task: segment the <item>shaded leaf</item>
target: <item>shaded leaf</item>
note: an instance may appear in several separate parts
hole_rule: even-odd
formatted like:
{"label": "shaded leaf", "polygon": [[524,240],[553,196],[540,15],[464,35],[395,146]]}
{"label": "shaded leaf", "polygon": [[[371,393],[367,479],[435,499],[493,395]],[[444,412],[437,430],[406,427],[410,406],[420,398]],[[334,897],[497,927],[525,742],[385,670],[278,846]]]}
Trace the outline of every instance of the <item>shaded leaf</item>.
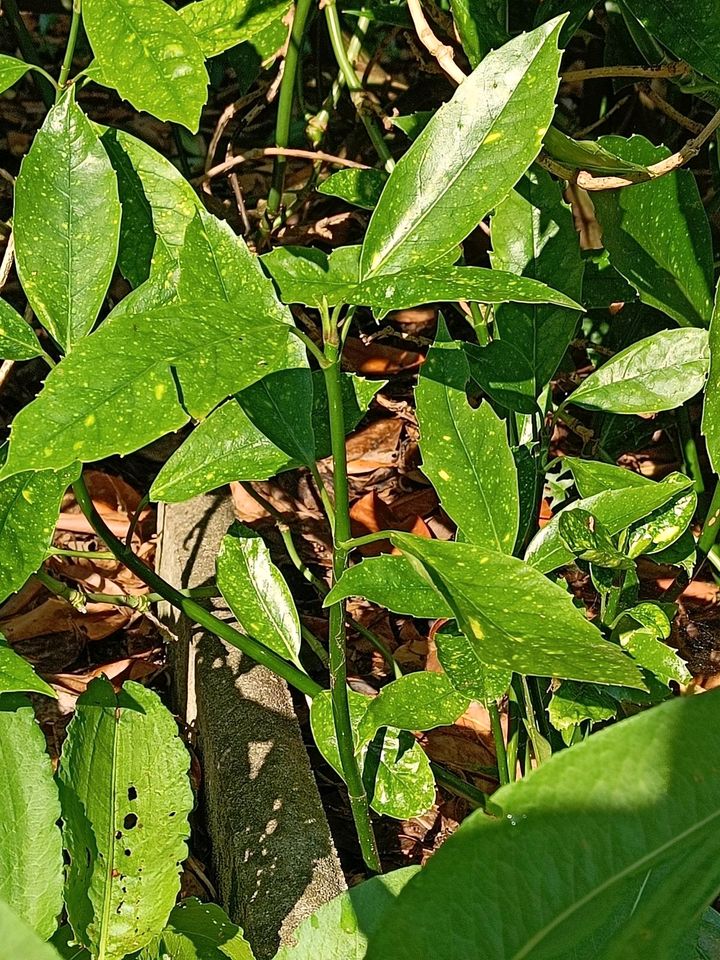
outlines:
{"label": "shaded leaf", "polygon": [[5,301],[0,299],[0,355],[3,359],[18,360],[30,359],[42,354],[43,350],[30,324]]}
{"label": "shaded leaf", "polygon": [[137,960],[254,960],[254,955],[240,928],[229,920],[224,911],[216,904],[204,903],[193,897],[182,901],[173,908],[165,928],[156,940],[152,942],[137,956]]}
{"label": "shaded leaf", "polygon": [[0,695],[8,693],[26,693],[33,692],[57,698],[55,690],[40,677],[36,673],[28,661],[13,650],[7,642],[5,637],[0,632]]}
{"label": "shaded leaf", "polygon": [[712,467],[716,474],[720,474],[720,285],[717,291],[709,332],[709,342],[710,362],[707,383],[705,388],[702,421],[702,432],[705,436],[708,456]]}
{"label": "shaded leaf", "polygon": [[468,343],[463,345],[468,361],[470,375],[488,396],[502,406],[519,413],[532,414],[537,412],[535,373],[527,358],[510,340],[497,339],[484,346]]}
{"label": "shaded leaf", "polygon": [[586,721],[595,724],[615,717],[618,709],[617,701],[601,686],[573,681],[562,681],[553,692],[547,708],[550,721],[554,727],[564,735],[572,732],[577,726]]}
{"label": "shaded leaf", "polygon": [[645,28],[677,57],[692,65],[695,69],[720,83],[720,10],[711,2],[697,0],[689,8],[680,0],[662,0],[658,3],[645,0],[627,0],[627,6]]}
{"label": "shaded leaf", "polygon": [[317,188],[318,192],[326,195],[339,197],[356,206],[370,210],[374,209],[379,199],[388,177],[385,171],[374,169],[361,170],[357,169],[343,169],[333,174],[321,183]]}
{"label": "shaded leaf", "polygon": [[308,368],[279,371],[264,378],[244,390],[240,399],[243,409],[258,430],[272,443],[280,449],[292,460],[306,465],[313,464],[316,458],[313,422],[313,376]]}
{"label": "shaded leaf", "polygon": [[62,960],[61,956],[53,946],[47,943],[32,930],[4,900],[0,899],[0,928],[3,932],[3,948],[8,958],[21,957],[25,960]]}
{"label": "shaded leaf", "polygon": [[473,699],[485,703],[498,699],[504,695],[511,683],[511,674],[508,670],[495,669],[485,663],[478,657],[476,646],[464,634],[459,631],[454,623],[444,624],[434,635],[439,662],[455,690]]}
{"label": "shaded leaf", "polygon": [[506,27],[506,5],[504,0],[452,0],[451,5],[452,16],[463,48],[473,68],[475,68],[489,52],[507,42],[508,34]]}
{"label": "shaded leaf", "polygon": [[199,0],[183,7],[179,14],[195,36],[201,47],[205,57],[213,57],[243,42],[251,40],[285,17],[290,5],[288,0]]}

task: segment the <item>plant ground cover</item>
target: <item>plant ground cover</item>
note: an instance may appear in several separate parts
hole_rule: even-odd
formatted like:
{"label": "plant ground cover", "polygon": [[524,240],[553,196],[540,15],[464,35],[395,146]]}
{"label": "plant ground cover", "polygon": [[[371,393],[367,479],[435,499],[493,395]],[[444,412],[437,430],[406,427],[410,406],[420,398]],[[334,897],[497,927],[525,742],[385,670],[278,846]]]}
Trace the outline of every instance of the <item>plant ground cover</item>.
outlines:
{"label": "plant ground cover", "polygon": [[[642,0],[456,0],[373,3],[75,0],[70,11],[4,0],[0,30],[1,203],[0,396],[4,433],[0,479],[0,765],[6,798],[0,818],[0,958],[103,960],[253,960],[240,917],[227,917],[194,853],[212,859],[190,817],[196,801],[190,754],[165,699],[160,600],[284,679],[293,691],[341,845],[351,889],[302,923],[276,960],[453,960],[706,959],[719,956],[720,713],[717,573],[720,569],[720,305],[716,296],[720,119],[720,12],[713,3]],[[184,591],[154,570],[154,509],[230,487],[237,518],[221,541],[214,584]],[[205,601],[222,596],[238,626],[216,616]]]}

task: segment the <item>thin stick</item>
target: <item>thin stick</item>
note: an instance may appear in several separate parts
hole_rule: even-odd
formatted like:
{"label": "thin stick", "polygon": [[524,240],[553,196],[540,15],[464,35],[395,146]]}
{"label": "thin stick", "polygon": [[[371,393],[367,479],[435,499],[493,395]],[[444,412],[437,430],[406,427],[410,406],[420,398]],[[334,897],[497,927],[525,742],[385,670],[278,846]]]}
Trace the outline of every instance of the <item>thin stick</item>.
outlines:
{"label": "thin stick", "polygon": [[226,173],[251,160],[266,156],[281,157],[293,157],[329,163],[334,165],[358,169],[369,169],[368,165],[364,164],[321,151],[272,147],[268,148],[250,150],[241,155],[237,155],[226,161],[213,167],[200,177],[196,177],[192,182],[199,184]]}
{"label": "thin stick", "polygon": [[496,702],[493,701],[488,704],[488,710],[490,717],[492,733],[495,747],[499,781],[501,786],[509,783],[508,761],[505,741],[500,718],[499,710]]}
{"label": "thin stick", "polygon": [[453,49],[439,40],[431,28],[424,14],[420,0],[408,0],[408,7],[418,38],[445,73],[456,83],[460,84],[466,79],[467,75],[455,62]]}
{"label": "thin stick", "polygon": [[0,290],[5,286],[11,270],[14,258],[14,233],[11,232],[8,238],[5,252],[0,267]]}
{"label": "thin stick", "polygon": [[654,66],[617,65],[589,68],[567,71],[561,74],[561,80],[569,83],[580,82],[585,80],[601,78],[619,78],[623,77],[632,78],[665,78],[686,76],[691,72],[691,68],[685,63],[680,61]]}

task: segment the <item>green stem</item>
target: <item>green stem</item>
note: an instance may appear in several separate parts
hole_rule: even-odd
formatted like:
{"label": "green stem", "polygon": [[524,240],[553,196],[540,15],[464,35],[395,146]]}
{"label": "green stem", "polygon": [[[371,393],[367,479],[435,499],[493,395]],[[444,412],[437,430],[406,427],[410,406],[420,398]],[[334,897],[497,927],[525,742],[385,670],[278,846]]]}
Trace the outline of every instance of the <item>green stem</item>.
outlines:
{"label": "green stem", "polygon": [[487,801],[487,797],[485,793],[472,784],[447,770],[435,762],[431,761],[430,765],[437,782],[458,796],[466,800],[477,809],[485,809]]}
{"label": "green stem", "polygon": [[4,0],[2,7],[5,17],[14,33],[17,44],[24,60],[35,67],[42,76],[34,78],[38,89],[45,105],[48,109],[52,107],[55,101],[54,83],[43,70],[33,39],[25,24],[18,7],[17,0]]}
{"label": "green stem", "polygon": [[378,635],[368,629],[352,617],[347,617],[355,630],[367,639],[373,646],[385,659],[389,667],[392,669],[395,679],[398,679],[403,676],[402,670],[393,655],[390,649]]}
{"label": "green stem", "polygon": [[705,487],[696,444],[687,408],[683,406],[677,410],[676,415],[678,429],[683,461],[686,473],[693,479],[696,493],[700,494],[704,492]]}
{"label": "green stem", "polygon": [[70,29],[64,58],[58,82],[58,97],[67,84],[71,69],[81,21],[81,6],[82,0],[73,0],[72,15]]}
{"label": "green stem", "polygon": [[720,530],[720,480],[718,480],[704,521],[702,531],[698,543],[698,548],[702,554],[707,555],[714,545]]}
{"label": "green stem", "polygon": [[302,637],[313,652],[325,667],[329,667],[329,658],[327,652],[322,645],[320,641],[308,628],[301,624],[301,633]]}
{"label": "green stem", "polygon": [[[330,676],[334,724],[343,777],[347,786],[351,809],[363,857],[368,868],[376,874],[382,871],[372,825],[366,792],[356,754],[350,714],[347,681],[345,618],[345,601],[339,601],[329,607],[329,632]],[[326,327],[325,364],[323,371],[328,398],[329,418],[333,467],[335,510],[335,522],[333,560],[333,583],[338,581],[346,567],[348,551],[342,544],[350,538],[349,493],[345,441],[345,429],[341,382],[340,356],[337,341],[337,330],[329,331]]]}
{"label": "green stem", "polygon": [[95,508],[84,481],[81,477],[72,487],[82,511],[94,529],[111,550],[112,554],[147,584],[162,598],[183,612],[189,618],[215,635],[236,647],[252,659],[276,673],[307,696],[313,697],[323,689],[302,671],[248,635],[242,634],[226,622],[221,620],[193,599],[187,596],[167,582],[148,566],[109,529]]}
{"label": "green stem", "polygon": [[[40,569],[35,574],[36,578],[41,582],[53,593],[64,598],[78,609],[84,609],[86,602],[102,603],[139,610],[145,612],[149,609],[150,605],[161,601],[163,597],[157,593],[149,593],[133,595],[121,595],[101,593],[78,588],[73,588],[52,576],[47,571]],[[215,585],[182,590],[183,595],[196,599],[209,599],[221,596],[219,589]]]}
{"label": "green stem", "polygon": [[46,552],[46,557],[57,556],[73,557],[96,560],[113,561],[117,559],[114,553],[107,551],[99,551],[68,549],[51,547]]}
{"label": "green stem", "polygon": [[395,165],[389,147],[375,118],[365,102],[365,91],[346,50],[335,0],[328,0],[324,7],[325,14],[332,47],[340,71],[348,88],[352,101],[374,147],[386,170],[391,173]]}
{"label": "green stem", "polygon": [[469,303],[473,324],[473,328],[477,337],[479,345],[484,346],[488,345],[490,341],[487,319],[483,315],[478,303],[474,302]]}
{"label": "green stem", "polygon": [[538,766],[542,763],[543,753],[542,735],[540,732],[527,679],[524,675],[520,675],[520,679],[524,696],[525,706],[526,728],[536,762]]}
{"label": "green stem", "polygon": [[[285,58],[278,102],[278,108],[275,133],[275,146],[284,149],[290,145],[290,132],[292,119],[296,77],[308,17],[314,0],[297,0],[287,51]],[[287,157],[278,154],[274,159],[271,187],[268,197],[267,206],[268,221],[272,221],[277,215],[282,203]]]}
{"label": "green stem", "polygon": [[510,782],[508,768],[508,762],[505,741],[501,723],[499,710],[496,702],[493,701],[488,704],[488,710],[490,717],[492,734],[495,745],[499,780],[501,786],[508,784]]}

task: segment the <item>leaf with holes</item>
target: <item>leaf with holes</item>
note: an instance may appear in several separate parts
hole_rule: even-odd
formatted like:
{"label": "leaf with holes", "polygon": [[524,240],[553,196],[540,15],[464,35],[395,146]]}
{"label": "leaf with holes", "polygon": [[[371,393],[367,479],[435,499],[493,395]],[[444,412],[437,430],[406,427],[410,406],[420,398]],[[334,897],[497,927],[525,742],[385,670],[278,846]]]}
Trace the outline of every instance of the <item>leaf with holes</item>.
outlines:
{"label": "leaf with holes", "polygon": [[371,219],[363,245],[361,261],[361,278],[426,265],[453,248],[504,198],[537,155],[553,115],[559,64],[558,36],[563,19],[557,19],[529,33],[518,36],[497,50],[490,52],[445,105],[441,107],[396,166]]}
{"label": "leaf with holes", "polygon": [[66,883],[66,908],[77,940],[94,954],[117,958],[144,946],[163,929],[180,887],[180,865],[187,855],[188,817],[194,801],[188,778],[190,756],[179,739],[176,723],[155,693],[135,682],[126,682],[119,695],[105,678],[94,679],[78,701],[62,752],[59,771],[64,843],[70,858]]}
{"label": "leaf with holes", "polygon": [[91,123],[76,103],[72,89],[50,111],[22,165],[16,184],[14,208],[14,233],[18,273],[29,302],[40,321],[67,353],[94,325],[108,289],[118,253],[121,212],[116,177],[109,159]]}
{"label": "leaf with holes", "polygon": [[51,762],[46,750],[45,736],[36,721],[34,710],[29,699],[22,694],[2,692],[0,696],[0,778],[3,784],[3,815],[0,819],[0,899],[12,904],[14,912],[44,940],[49,938],[56,928],[63,901],[63,862],[61,837],[57,822],[60,816],[60,806]]}
{"label": "leaf with holes", "polygon": [[261,537],[240,524],[234,524],[222,541],[217,558],[217,578],[218,586],[243,631],[280,655],[298,665],[301,636],[299,617],[290,591],[281,572],[272,562],[268,548]]}

